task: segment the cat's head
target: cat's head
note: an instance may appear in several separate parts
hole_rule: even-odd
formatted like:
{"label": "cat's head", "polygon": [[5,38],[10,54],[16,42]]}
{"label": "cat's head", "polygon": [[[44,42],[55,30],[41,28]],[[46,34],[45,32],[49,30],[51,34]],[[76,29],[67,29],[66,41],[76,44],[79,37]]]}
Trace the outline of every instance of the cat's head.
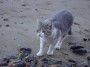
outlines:
{"label": "cat's head", "polygon": [[52,23],[47,21],[48,22],[40,22],[37,30],[37,35],[41,37],[48,36],[50,36],[52,33]]}

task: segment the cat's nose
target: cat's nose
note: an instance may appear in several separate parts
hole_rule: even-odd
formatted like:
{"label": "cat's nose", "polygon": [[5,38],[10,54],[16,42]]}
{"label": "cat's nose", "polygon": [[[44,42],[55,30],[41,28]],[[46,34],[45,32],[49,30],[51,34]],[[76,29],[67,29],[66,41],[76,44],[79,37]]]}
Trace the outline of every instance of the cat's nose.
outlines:
{"label": "cat's nose", "polygon": [[39,36],[40,37],[41,37],[40,33]]}

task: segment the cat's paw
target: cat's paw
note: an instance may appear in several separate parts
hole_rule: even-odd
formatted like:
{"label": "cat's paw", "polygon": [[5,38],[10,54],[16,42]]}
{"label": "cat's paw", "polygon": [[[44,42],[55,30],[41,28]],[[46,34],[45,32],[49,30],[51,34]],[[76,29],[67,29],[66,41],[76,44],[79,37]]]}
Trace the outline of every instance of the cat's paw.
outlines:
{"label": "cat's paw", "polygon": [[37,56],[43,56],[43,52],[39,52],[38,51]]}
{"label": "cat's paw", "polygon": [[62,46],[56,45],[55,48],[56,50],[60,50],[60,47]]}
{"label": "cat's paw", "polygon": [[47,52],[47,55],[51,56],[52,54],[53,56],[53,51],[51,52]]}
{"label": "cat's paw", "polygon": [[56,50],[60,50],[60,47],[55,47]]}

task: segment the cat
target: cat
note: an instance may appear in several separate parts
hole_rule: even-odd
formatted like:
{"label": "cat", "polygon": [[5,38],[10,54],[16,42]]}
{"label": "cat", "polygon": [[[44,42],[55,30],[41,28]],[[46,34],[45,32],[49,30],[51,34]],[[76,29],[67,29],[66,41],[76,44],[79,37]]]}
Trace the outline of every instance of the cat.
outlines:
{"label": "cat", "polygon": [[67,10],[63,10],[61,11],[60,11],[54,15],[50,17],[43,21],[39,22],[38,28],[37,31],[37,35],[39,36],[40,40],[40,48],[38,54],[37,52],[37,56],[43,56],[44,54],[44,50],[45,48],[44,47],[46,43],[46,42],[50,44],[49,48],[47,52],[47,55],[53,55],[54,49],[60,49],[61,46],[63,41],[68,33],[69,34],[71,35],[72,34],[71,27],[73,23],[74,18],[73,17],[72,13]]}

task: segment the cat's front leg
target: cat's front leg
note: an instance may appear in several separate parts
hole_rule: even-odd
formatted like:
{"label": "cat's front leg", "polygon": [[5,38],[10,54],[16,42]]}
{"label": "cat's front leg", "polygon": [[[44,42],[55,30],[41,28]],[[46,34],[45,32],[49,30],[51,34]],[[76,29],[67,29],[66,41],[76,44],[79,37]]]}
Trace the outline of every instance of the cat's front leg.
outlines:
{"label": "cat's front leg", "polygon": [[53,55],[54,49],[54,45],[50,44],[47,54],[48,55]]}
{"label": "cat's front leg", "polygon": [[40,37],[40,48],[38,54],[37,52],[37,56],[43,56],[44,52],[44,49],[45,41],[44,37]]}
{"label": "cat's front leg", "polygon": [[58,50],[59,50],[62,44],[63,40],[63,39],[64,38],[60,37],[57,42],[55,46],[55,49]]}
{"label": "cat's front leg", "polygon": [[53,55],[54,49],[55,49],[55,45],[57,41],[56,39],[53,43],[52,41],[52,44],[50,44],[47,54],[48,55]]}
{"label": "cat's front leg", "polygon": [[66,37],[67,36],[63,37],[60,37],[57,42],[55,48],[57,50],[59,50],[60,49],[63,42]]}

